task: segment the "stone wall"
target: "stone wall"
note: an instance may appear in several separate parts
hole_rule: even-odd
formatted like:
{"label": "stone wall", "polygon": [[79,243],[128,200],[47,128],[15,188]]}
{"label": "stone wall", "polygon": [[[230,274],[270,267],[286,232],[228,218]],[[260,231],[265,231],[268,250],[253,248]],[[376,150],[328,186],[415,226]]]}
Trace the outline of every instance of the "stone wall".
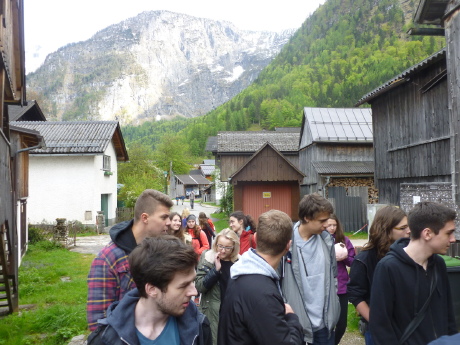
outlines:
{"label": "stone wall", "polygon": [[[455,203],[452,197],[452,184],[449,182],[434,182],[430,183],[407,183],[401,184],[400,199],[400,206],[407,214],[413,206],[415,204],[422,201],[428,201],[437,202],[455,210],[460,215],[458,206]],[[460,240],[460,229],[456,229],[456,241]]]}

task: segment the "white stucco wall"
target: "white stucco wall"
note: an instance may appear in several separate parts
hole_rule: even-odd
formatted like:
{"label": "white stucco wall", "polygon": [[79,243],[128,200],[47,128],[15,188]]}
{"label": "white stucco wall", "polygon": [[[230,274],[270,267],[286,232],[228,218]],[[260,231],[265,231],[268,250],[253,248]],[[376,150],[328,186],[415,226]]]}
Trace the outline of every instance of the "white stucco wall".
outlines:
{"label": "white stucco wall", "polygon": [[[117,180],[117,164],[114,146],[110,144],[105,154],[111,156],[111,169],[113,175],[105,177],[103,169],[103,155],[31,155],[29,165],[29,197],[27,201],[29,223],[40,223],[44,221],[55,224],[55,219],[59,217],[65,218],[69,221],[77,220],[85,224],[95,224],[97,211],[101,211],[101,194],[108,194],[108,218],[113,220],[115,216],[117,190],[116,186]],[[92,219],[88,221],[85,220],[85,211],[91,211]]]}

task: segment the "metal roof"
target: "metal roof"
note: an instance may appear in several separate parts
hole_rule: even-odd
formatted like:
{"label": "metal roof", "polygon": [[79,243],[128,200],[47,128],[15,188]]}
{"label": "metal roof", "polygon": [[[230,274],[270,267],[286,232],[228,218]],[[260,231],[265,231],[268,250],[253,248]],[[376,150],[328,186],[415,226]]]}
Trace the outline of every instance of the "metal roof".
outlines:
{"label": "metal roof", "polygon": [[[372,112],[370,108],[312,108],[304,107],[304,126],[302,132],[302,148],[308,145],[312,142],[366,142],[373,143],[372,122]],[[304,133],[309,129],[310,133]],[[307,140],[306,136],[310,137]]]}
{"label": "metal roof", "polygon": [[298,146],[300,135],[300,133],[291,133],[268,131],[246,131],[242,132],[218,132],[218,147],[217,152],[221,153],[226,152],[238,152],[253,153],[259,150],[264,144],[268,142],[280,152],[298,152]]}
{"label": "metal roof", "polygon": [[423,70],[437,62],[441,60],[446,58],[446,50],[445,48],[435,53],[419,63],[407,69],[403,72],[372,91],[364,96],[357,102],[356,107],[370,101],[378,96],[387,92],[393,88],[409,81],[410,76],[415,74]]}
{"label": "metal roof", "polygon": [[201,175],[175,175],[175,176],[182,184],[187,185],[207,185],[211,184],[211,182]]}
{"label": "metal roof", "polygon": [[10,122],[10,124],[15,126],[38,131],[44,137],[46,148],[36,149],[31,151],[32,154],[96,154],[104,152],[112,140],[116,141],[114,145],[117,152],[117,157],[127,161],[128,157],[120,129],[117,121],[93,121],[71,122],[46,122],[36,121],[30,122],[22,121]]}
{"label": "metal roof", "polygon": [[421,0],[418,6],[414,16],[414,23],[423,24],[427,24],[442,25],[442,19],[446,11],[449,0]]}
{"label": "metal roof", "polygon": [[374,174],[374,161],[341,161],[337,162],[325,161],[315,161],[311,163],[319,174]]}
{"label": "metal roof", "polygon": [[208,176],[212,175],[215,170],[215,165],[210,165],[202,164],[201,163],[200,168],[202,172],[205,176]]}

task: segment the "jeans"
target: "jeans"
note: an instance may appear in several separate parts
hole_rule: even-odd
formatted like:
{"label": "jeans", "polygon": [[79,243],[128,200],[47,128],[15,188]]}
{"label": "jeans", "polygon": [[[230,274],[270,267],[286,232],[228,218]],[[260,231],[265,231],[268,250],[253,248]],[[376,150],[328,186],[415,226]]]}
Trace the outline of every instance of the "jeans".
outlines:
{"label": "jeans", "polygon": [[372,338],[370,331],[368,331],[370,330],[366,331],[364,335],[365,339],[365,344],[368,345],[372,345],[374,344]]}
{"label": "jeans", "polygon": [[190,199],[190,204],[192,210],[194,207],[194,199]]}
{"label": "jeans", "polygon": [[334,345],[335,337],[334,331],[332,331],[330,336],[329,337],[329,332],[327,328],[325,327],[315,332],[313,332],[313,343],[307,343],[310,345]]}

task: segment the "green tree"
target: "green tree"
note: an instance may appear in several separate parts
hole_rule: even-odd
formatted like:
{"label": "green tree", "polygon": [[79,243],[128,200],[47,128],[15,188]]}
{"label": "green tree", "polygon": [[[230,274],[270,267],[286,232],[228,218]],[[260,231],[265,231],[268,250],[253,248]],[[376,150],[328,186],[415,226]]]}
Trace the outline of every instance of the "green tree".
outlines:
{"label": "green tree", "polygon": [[118,182],[123,185],[118,196],[119,200],[124,202],[126,207],[133,207],[138,196],[146,189],[156,189],[162,191],[164,187],[164,179],[162,170],[154,165],[152,151],[146,146],[138,144],[133,144],[128,149],[128,153],[130,158],[130,162],[118,162]]}
{"label": "green tree", "polygon": [[177,135],[175,136],[170,134],[162,137],[153,155],[156,167],[157,166],[163,171],[169,171],[171,162],[172,162],[172,169],[175,174],[185,174],[189,172],[190,168],[189,164],[191,155],[189,151],[189,146],[183,137]]}

